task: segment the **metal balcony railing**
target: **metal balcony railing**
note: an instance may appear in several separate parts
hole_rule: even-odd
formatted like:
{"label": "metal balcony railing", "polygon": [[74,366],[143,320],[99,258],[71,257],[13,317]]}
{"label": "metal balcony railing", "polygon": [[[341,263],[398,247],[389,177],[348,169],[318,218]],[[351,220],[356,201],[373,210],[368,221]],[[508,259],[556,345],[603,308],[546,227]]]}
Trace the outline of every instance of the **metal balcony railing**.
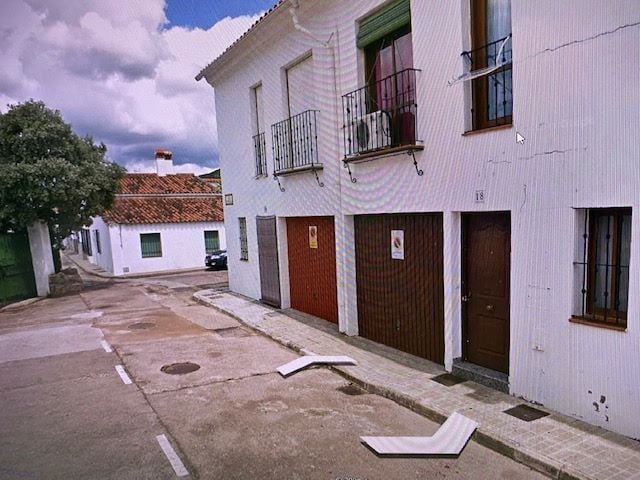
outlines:
{"label": "metal balcony railing", "polygon": [[489,74],[472,79],[472,93],[473,97],[472,108],[473,128],[477,129],[512,123],[513,100],[512,91],[512,59],[511,34],[505,37],[473,50],[462,52],[462,56],[468,61],[470,72],[493,66],[502,65],[497,69]]}
{"label": "metal balcony railing", "polygon": [[356,157],[361,154],[403,146],[416,145],[417,106],[416,99],[416,73],[421,70],[412,69],[406,69],[374,82],[342,96],[343,114],[343,133],[345,158]]}
{"label": "metal balcony railing", "polygon": [[314,169],[322,167],[318,160],[317,137],[317,110],[308,110],[288,118],[271,126],[273,151],[274,175],[300,170]]}
{"label": "metal balcony railing", "polygon": [[267,176],[266,151],[265,133],[263,132],[253,136],[254,151],[255,169],[256,178],[257,177]]}

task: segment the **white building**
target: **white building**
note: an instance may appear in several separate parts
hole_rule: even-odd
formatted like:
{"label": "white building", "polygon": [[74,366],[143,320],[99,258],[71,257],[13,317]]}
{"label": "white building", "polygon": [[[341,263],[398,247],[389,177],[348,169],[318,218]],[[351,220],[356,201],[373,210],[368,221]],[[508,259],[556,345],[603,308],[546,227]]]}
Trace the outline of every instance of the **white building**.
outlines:
{"label": "white building", "polygon": [[429,359],[461,374],[481,376],[480,380],[556,410],[635,438],[640,437],[640,347],[640,265],[639,217],[640,197],[640,3],[634,0],[511,1],[507,0],[411,1],[283,0],[198,75],[215,88],[220,157],[227,205],[224,219],[229,235],[229,279],[231,290],[286,308],[292,307],[336,322],[343,333],[362,336]]}
{"label": "white building", "polygon": [[157,174],[129,173],[122,179],[120,191],[116,196],[113,207],[101,217],[95,217],[91,226],[81,231],[82,250],[90,261],[115,275],[134,274],[205,267],[204,258],[206,254],[226,247],[222,197],[213,187],[192,174],[174,174],[170,151],[157,150],[156,155]]}

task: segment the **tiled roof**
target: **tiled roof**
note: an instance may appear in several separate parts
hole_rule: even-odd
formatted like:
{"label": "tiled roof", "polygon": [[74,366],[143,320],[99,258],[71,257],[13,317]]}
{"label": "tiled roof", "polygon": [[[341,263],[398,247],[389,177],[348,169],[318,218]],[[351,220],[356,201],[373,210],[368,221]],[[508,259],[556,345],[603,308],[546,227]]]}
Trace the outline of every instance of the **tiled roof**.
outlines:
{"label": "tiled roof", "polygon": [[162,176],[156,174],[146,173],[131,173],[125,175],[121,182],[121,194],[131,194],[135,195],[154,194],[208,194],[215,193],[214,189],[204,181],[192,174],[181,174]]}
{"label": "tiled roof", "polygon": [[214,64],[220,60],[223,57],[243,39],[259,24],[269,15],[273,12],[287,0],[279,0],[278,2],[254,22],[247,31],[243,34],[237,39],[226,49],[222,53],[199,72],[195,79],[198,81],[202,79],[207,71],[214,66]]}
{"label": "tiled roof", "polygon": [[201,197],[121,197],[117,196],[111,209],[103,214],[104,221],[111,224],[137,224],[170,223],[201,222],[224,221],[222,200],[221,196]]}

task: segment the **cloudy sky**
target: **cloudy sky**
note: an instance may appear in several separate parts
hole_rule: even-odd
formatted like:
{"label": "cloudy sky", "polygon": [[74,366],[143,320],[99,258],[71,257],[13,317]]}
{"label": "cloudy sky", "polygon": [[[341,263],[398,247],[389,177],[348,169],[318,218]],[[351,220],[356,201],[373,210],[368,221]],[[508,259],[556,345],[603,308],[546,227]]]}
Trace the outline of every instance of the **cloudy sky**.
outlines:
{"label": "cloudy sky", "polygon": [[31,98],[44,101],[49,107],[60,110],[64,118],[80,134],[88,134],[107,145],[109,157],[133,171],[153,171],[153,149],[161,147],[174,151],[174,162],[183,171],[202,173],[216,166],[218,161],[213,89],[204,81],[195,83],[194,76],[247,29],[274,0],[0,0],[0,111],[5,112],[8,106]]}

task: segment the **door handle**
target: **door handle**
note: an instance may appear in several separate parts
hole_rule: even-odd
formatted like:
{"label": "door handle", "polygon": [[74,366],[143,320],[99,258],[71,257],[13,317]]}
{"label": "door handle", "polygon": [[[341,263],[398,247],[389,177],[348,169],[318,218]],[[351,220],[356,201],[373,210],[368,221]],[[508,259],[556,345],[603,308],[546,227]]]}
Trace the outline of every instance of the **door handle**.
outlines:
{"label": "door handle", "polygon": [[495,310],[495,306],[491,304],[487,304],[489,305],[486,305],[486,310],[489,312],[493,312]]}
{"label": "door handle", "polygon": [[471,294],[469,293],[468,295],[464,295],[461,297],[461,301],[465,303],[469,302],[471,298]]}

